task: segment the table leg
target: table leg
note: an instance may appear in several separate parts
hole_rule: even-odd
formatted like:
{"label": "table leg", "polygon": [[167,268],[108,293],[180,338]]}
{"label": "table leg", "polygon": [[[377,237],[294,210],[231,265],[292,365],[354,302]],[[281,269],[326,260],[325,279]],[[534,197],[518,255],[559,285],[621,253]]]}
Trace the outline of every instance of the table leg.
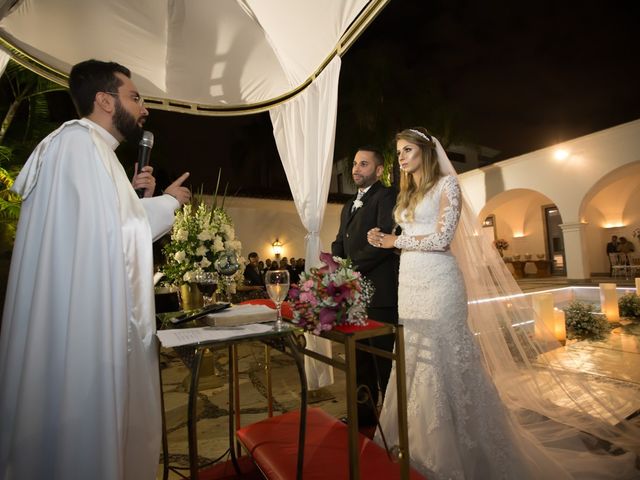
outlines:
{"label": "table leg", "polygon": [[235,433],[235,418],[239,423],[239,412],[237,415],[236,411],[239,411],[239,384],[237,378],[237,358],[235,346],[233,344],[228,346],[229,366],[229,449],[233,467],[240,476],[241,472],[236,456]]}
{"label": "table leg", "polygon": [[350,480],[359,480],[359,470],[358,431],[357,396],[356,362],[355,351],[355,340],[350,336],[346,339],[345,346],[346,370],[346,395],[347,399],[348,435],[349,463],[349,476]]}
{"label": "table leg", "polygon": [[268,416],[270,419],[273,415],[273,410],[272,387],[271,367],[270,346],[265,344],[265,375],[266,379],[267,399]]}
{"label": "table leg", "polygon": [[403,325],[396,326],[396,346],[395,344],[396,364],[397,395],[399,439],[401,470],[401,478],[409,480],[410,470],[410,457],[408,435],[406,380],[404,341]]}
{"label": "table leg", "polygon": [[299,375],[301,388],[300,393],[301,399],[299,437],[298,442],[298,452],[296,476],[297,480],[302,480],[303,476],[304,458],[304,451],[306,428],[307,404],[307,383],[304,362],[304,357],[299,350],[293,335],[285,336],[285,342],[288,346],[290,350],[297,367]]}
{"label": "table leg", "polygon": [[193,358],[191,368],[191,378],[188,403],[188,419],[187,423],[188,429],[189,458],[190,470],[190,476],[191,480],[198,480],[198,469],[199,465],[198,461],[197,444],[197,402],[199,379],[200,368],[202,360],[203,349],[196,347]]}
{"label": "table leg", "polygon": [[[164,402],[164,397],[162,376],[162,372],[160,364],[160,360],[158,363],[159,368],[160,392],[161,408],[162,430],[162,441],[163,463],[163,480],[168,480],[169,472],[169,461],[168,442],[167,433],[166,418]],[[158,347],[158,352],[160,356],[159,348],[161,347]]]}
{"label": "table leg", "polygon": [[[240,396],[239,376],[238,359],[238,345],[234,344],[231,346],[233,354],[232,362],[234,373],[234,402],[235,408],[235,431],[241,428],[241,419]],[[241,457],[241,446],[240,442],[236,439],[236,455]]]}

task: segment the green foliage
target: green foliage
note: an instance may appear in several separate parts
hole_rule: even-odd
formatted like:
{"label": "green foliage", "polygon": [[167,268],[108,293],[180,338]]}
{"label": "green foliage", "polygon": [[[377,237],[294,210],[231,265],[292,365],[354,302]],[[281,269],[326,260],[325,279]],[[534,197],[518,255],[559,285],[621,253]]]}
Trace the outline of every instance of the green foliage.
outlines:
{"label": "green foliage", "polygon": [[[17,173],[17,168],[7,169],[1,166],[3,162],[0,158],[0,254],[4,254],[7,250],[11,250],[15,238],[17,223],[19,217],[20,211],[21,200],[20,196],[10,191]],[[0,146],[0,156],[5,149]]]}
{"label": "green foliage", "polygon": [[65,90],[65,88],[39,76],[15,63],[11,60],[0,80],[0,237],[2,253],[6,250],[11,251],[20,211],[21,197],[10,191],[14,180],[33,149],[44,137],[58,125],[50,121],[50,112],[46,94],[51,92]]}
{"label": "green foliage", "polygon": [[[465,113],[430,74],[428,62],[424,62],[421,54],[419,62],[411,60],[407,63],[406,55],[398,55],[403,47],[387,39],[371,47],[348,51],[348,62],[344,63],[341,72],[335,147],[335,158],[349,157],[359,146],[373,144],[384,148],[389,143],[395,153],[394,135],[402,129],[417,126],[424,126],[437,136],[443,145],[472,139],[459,126]],[[409,73],[399,75],[389,71],[390,64],[397,70]],[[421,88],[418,94],[407,94],[415,91],[416,80],[420,82]]]}
{"label": "green foliage", "polygon": [[604,339],[610,330],[609,323],[604,315],[597,315],[593,313],[594,307],[592,304],[579,301],[574,301],[565,309],[565,313],[567,332],[567,338],[583,340],[586,339],[597,340]]}
{"label": "green foliage", "polygon": [[629,293],[624,295],[620,298],[618,302],[619,308],[619,312],[620,316],[625,317],[632,317],[636,318],[640,317],[640,298],[637,294]]}
{"label": "green foliage", "polygon": [[388,187],[392,185],[393,181],[393,175],[394,167],[396,163],[396,152],[395,145],[388,144],[382,149],[382,153],[384,158],[384,170],[381,179],[381,183]]}
{"label": "green foliage", "polygon": [[10,146],[20,163],[24,162],[37,143],[57,126],[50,119],[47,93],[67,90],[63,86],[56,84],[11,61],[10,61],[0,82],[0,115],[2,119],[0,126],[0,144]]}

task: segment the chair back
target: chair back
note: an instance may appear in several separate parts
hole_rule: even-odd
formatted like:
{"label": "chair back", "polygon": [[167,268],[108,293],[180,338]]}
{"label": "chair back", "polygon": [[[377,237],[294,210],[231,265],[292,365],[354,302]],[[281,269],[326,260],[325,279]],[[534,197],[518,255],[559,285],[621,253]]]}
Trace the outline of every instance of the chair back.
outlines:
{"label": "chair back", "polygon": [[640,266],[640,254],[636,253],[630,253],[632,254],[627,254],[629,265],[634,266]]}
{"label": "chair back", "polygon": [[625,265],[624,259],[625,260],[627,259],[622,257],[627,257],[623,254],[617,253],[609,253],[609,258],[612,266],[618,266]]}

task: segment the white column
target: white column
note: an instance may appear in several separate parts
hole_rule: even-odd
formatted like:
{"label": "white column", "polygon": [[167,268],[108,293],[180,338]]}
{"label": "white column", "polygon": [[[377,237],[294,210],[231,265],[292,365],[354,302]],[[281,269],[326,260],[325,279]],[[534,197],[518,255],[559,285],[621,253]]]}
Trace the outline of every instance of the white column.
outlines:
{"label": "white column", "polygon": [[586,244],[585,231],[586,223],[578,222],[573,223],[566,223],[560,224],[563,234],[564,247],[566,263],[567,279],[572,280],[584,280],[590,278],[590,268]]}

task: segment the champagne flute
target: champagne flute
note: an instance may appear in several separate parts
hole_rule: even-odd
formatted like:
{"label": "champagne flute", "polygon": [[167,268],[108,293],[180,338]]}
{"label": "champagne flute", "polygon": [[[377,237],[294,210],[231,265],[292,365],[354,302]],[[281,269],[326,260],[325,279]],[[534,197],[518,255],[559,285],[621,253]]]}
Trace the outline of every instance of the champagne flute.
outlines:
{"label": "champagne flute", "polygon": [[282,321],[281,306],[288,293],[290,281],[288,270],[273,270],[267,272],[265,275],[265,282],[267,293],[276,306],[277,315],[274,329],[278,331],[283,329],[284,325]]}

